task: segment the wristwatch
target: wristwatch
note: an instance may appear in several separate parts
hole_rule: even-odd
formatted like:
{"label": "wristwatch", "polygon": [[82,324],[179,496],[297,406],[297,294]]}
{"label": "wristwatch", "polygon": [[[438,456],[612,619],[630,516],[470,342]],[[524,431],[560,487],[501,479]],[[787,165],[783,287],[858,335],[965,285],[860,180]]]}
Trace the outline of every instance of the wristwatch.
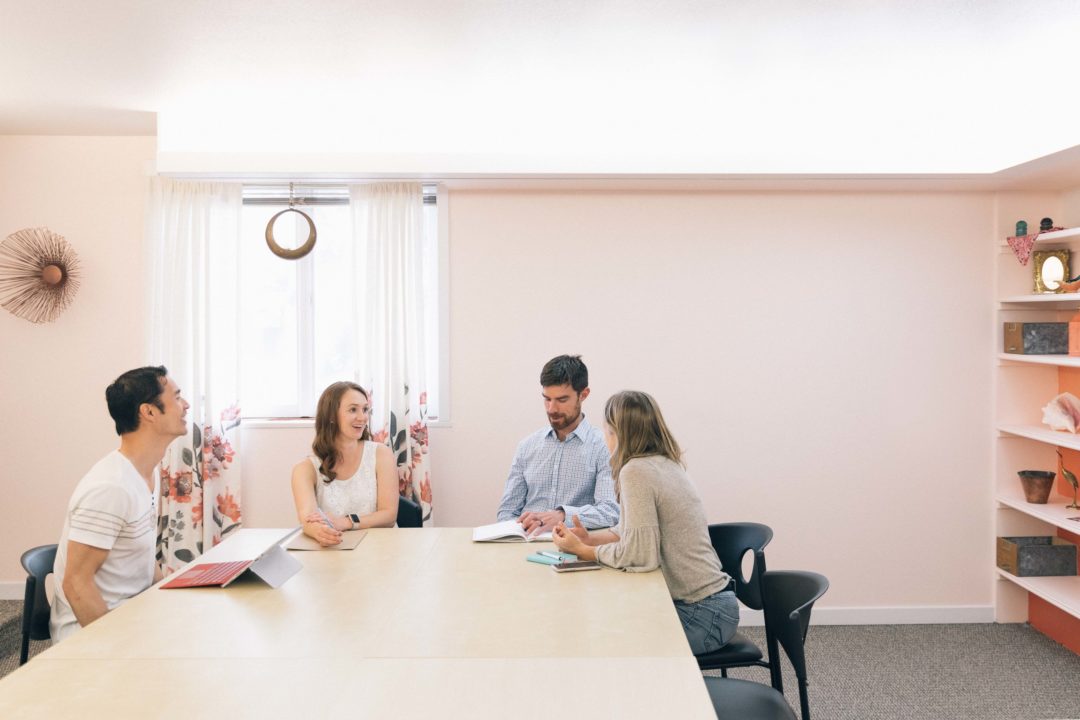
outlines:
{"label": "wristwatch", "polygon": [[347,514],[347,516],[353,524],[351,529],[355,530],[359,526],[360,518],[358,514],[354,513]]}

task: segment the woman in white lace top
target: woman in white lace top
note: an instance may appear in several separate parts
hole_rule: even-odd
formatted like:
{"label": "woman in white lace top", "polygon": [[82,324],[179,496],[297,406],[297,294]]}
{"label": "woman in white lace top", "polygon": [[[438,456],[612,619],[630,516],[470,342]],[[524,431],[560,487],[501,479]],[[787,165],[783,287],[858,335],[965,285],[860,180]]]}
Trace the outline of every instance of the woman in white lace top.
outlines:
{"label": "woman in white lace top", "polygon": [[371,441],[368,426],[370,404],[367,393],[356,383],[338,381],[326,388],[320,397],[315,415],[315,439],[312,444],[313,454],[295,465],[292,472],[292,490],[299,520],[303,525],[303,532],[325,546],[341,543],[341,532],[352,529],[394,526],[397,517],[398,493],[397,474],[392,452],[387,446]]}

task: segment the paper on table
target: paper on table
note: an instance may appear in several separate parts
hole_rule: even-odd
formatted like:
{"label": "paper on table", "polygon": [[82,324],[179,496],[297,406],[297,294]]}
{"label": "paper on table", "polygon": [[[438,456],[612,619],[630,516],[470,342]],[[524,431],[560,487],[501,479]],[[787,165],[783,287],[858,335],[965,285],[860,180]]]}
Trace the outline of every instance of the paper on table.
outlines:
{"label": "paper on table", "polygon": [[289,550],[353,550],[362,540],[366,534],[367,530],[358,530],[354,531],[346,531],[342,533],[342,540],[341,544],[323,547],[316,541],[301,532],[285,547]]}
{"label": "paper on table", "polygon": [[477,542],[514,542],[551,541],[552,535],[550,530],[528,537],[524,529],[516,519],[478,527],[473,530],[472,541]]}

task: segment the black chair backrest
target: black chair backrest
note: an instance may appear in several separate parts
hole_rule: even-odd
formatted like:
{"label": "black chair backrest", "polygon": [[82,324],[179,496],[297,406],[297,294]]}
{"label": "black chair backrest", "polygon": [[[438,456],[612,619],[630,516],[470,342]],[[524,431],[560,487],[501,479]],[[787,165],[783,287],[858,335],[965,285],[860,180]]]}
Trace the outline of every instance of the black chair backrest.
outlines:
{"label": "black chair backrest", "polygon": [[24,598],[24,606],[22,630],[24,635],[33,640],[44,640],[50,638],[49,625],[50,609],[45,590],[45,581],[47,576],[52,573],[58,545],[53,544],[36,547],[26,551],[21,557],[21,563],[28,574]]}
{"label": "black chair backrest", "polygon": [[[759,610],[763,609],[763,602],[760,577],[766,570],[763,550],[773,537],[772,529],[760,523],[742,522],[713,524],[709,526],[709,531],[711,543],[719,558],[724,571],[736,580],[735,594],[743,604],[752,609]],[[753,554],[754,560],[750,578],[744,576],[742,563],[744,555],[749,551]]]}
{"label": "black chair backrest", "polygon": [[421,506],[410,498],[399,496],[398,505],[397,526],[400,528],[423,528],[422,510]]}
{"label": "black chair backrest", "polygon": [[809,718],[806,663],[804,646],[813,604],[827,591],[829,584],[827,578],[817,573],[802,571],[769,571],[762,577],[766,601],[764,610],[766,626],[784,649],[796,673],[799,683],[802,718]]}

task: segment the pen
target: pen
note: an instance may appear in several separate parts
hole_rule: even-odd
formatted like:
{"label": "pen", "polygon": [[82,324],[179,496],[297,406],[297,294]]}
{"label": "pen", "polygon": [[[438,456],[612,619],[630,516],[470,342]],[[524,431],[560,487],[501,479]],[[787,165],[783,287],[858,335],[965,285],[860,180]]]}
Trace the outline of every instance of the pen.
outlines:
{"label": "pen", "polygon": [[547,551],[539,551],[539,555],[554,559],[562,561],[566,559],[560,554]]}
{"label": "pen", "polygon": [[325,522],[332,530],[336,530],[333,524],[325,513],[321,509],[317,507],[316,509],[319,514]]}

